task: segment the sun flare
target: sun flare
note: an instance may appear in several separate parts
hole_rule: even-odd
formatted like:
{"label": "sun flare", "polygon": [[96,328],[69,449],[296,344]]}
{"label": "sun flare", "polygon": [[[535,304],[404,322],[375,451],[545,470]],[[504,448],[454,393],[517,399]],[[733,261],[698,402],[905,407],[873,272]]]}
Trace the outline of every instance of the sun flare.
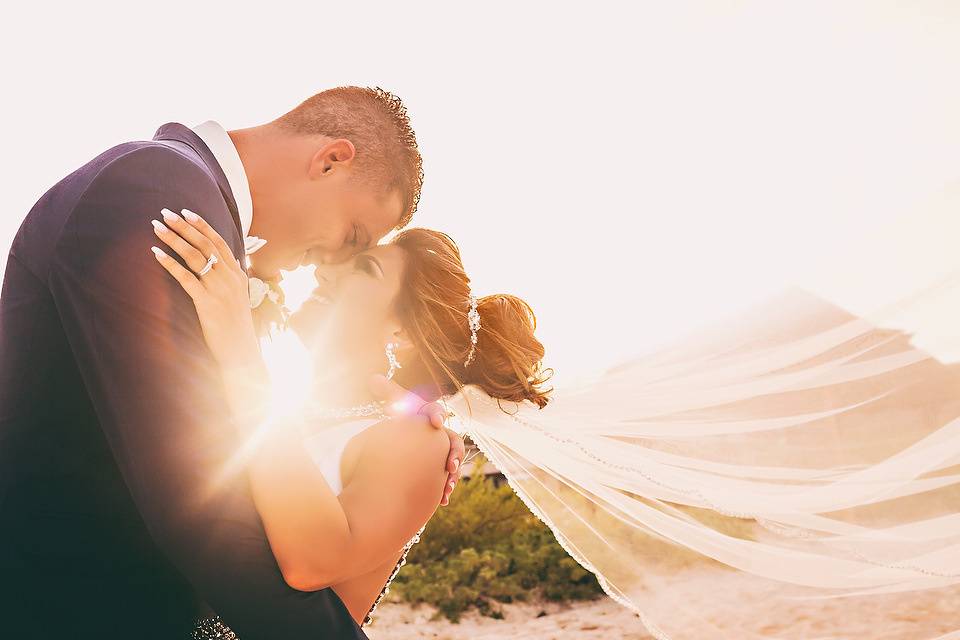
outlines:
{"label": "sun flare", "polygon": [[269,373],[271,382],[268,415],[268,419],[272,421],[295,415],[304,409],[314,382],[314,367],[309,353],[293,331],[278,331],[261,341],[262,354]]}

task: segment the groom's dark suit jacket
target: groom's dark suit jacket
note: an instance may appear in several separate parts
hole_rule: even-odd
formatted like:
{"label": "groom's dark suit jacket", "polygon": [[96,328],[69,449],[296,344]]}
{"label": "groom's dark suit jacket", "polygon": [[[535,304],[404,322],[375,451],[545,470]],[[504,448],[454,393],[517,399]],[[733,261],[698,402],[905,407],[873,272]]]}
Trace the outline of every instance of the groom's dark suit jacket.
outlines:
{"label": "groom's dark suit jacket", "polygon": [[237,258],[244,252],[235,200],[222,169],[199,137],[183,125],[167,124],[150,141],[126,143],[110,149],[58,183],[40,199],[23,222],[9,254],[0,305],[0,638],[188,638],[200,602],[207,602],[243,639],[364,638],[333,591],[297,592],[284,583],[255,510],[245,476],[223,472],[237,446],[216,369],[203,338],[193,304],[155,260],[149,247],[158,243],[150,225],[164,207],[200,212],[227,240]]}

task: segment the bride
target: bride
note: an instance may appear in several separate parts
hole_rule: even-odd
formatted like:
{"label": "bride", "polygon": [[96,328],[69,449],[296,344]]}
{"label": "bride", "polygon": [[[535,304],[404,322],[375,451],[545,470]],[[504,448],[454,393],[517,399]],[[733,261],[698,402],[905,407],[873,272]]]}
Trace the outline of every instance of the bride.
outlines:
{"label": "bride", "polygon": [[[347,263],[317,267],[318,285],[310,299],[288,321],[318,361],[319,376],[308,415],[266,429],[249,465],[254,500],[285,581],[296,590],[311,591],[332,587],[357,622],[364,623],[415,539],[439,504],[447,477],[448,435],[417,418],[385,416],[368,391],[372,374],[383,373],[427,401],[455,393],[463,384],[475,385],[494,398],[547,405],[548,395],[541,363],[545,349],[534,336],[535,318],[526,302],[509,294],[473,298],[456,244],[442,232],[412,228],[397,235],[391,243],[362,252]],[[194,300],[206,340],[222,369],[234,414],[244,417],[249,429],[264,418],[258,405],[263,396],[251,381],[263,379],[263,364],[251,315],[237,310],[249,308],[248,280],[221,237],[201,219],[192,223],[199,233],[179,235],[171,229],[157,226],[157,235],[184,260],[216,254],[220,262],[201,278],[155,247],[157,258]],[[223,623],[213,620],[201,625],[208,631]]]}
{"label": "bride", "polygon": [[[521,299],[499,294],[474,301],[454,242],[436,231],[410,230],[344,264],[319,268],[317,292],[290,323],[320,360],[316,409],[299,422],[262,428],[261,394],[250,392],[263,372],[242,269],[230,260],[199,279],[158,249],[158,258],[194,299],[206,339],[221,362],[235,412],[258,443],[248,465],[256,501],[277,561],[291,586],[306,590],[332,585],[357,621],[365,619],[436,505],[445,481],[441,433],[404,417],[386,419],[369,400],[365,384],[371,373],[384,372],[425,399],[443,397],[465,431],[573,558],[596,575],[607,594],[637,614],[657,640],[707,638],[958,638],[960,630],[960,373],[955,311],[960,307],[960,269],[954,241],[960,231],[951,206],[935,220],[912,218],[886,242],[852,247],[847,265],[828,271],[824,285],[858,313],[802,291],[789,290],[732,327],[715,326],[708,335],[626,362],[574,387],[547,393],[532,311]],[[230,256],[221,240],[201,222],[187,240],[159,235],[191,264],[203,264],[210,252]],[[241,361],[226,359],[241,350]]]}

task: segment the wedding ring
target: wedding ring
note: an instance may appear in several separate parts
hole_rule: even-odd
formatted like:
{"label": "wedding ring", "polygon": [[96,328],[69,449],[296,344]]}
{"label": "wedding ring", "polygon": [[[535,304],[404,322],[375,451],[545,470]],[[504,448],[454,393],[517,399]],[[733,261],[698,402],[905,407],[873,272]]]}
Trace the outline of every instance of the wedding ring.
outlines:
{"label": "wedding ring", "polygon": [[203,276],[213,269],[214,265],[215,265],[219,262],[218,258],[215,253],[211,255],[205,265],[198,274],[198,276]]}

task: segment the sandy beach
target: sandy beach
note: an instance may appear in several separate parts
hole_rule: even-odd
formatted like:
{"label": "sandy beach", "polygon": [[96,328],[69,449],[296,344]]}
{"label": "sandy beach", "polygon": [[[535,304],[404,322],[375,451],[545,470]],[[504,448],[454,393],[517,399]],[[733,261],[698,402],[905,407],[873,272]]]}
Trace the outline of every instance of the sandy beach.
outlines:
{"label": "sandy beach", "polygon": [[[820,640],[931,640],[960,628],[960,585],[946,592],[919,592],[867,599],[818,602],[770,602],[763,615],[746,623],[736,617],[736,604],[746,598],[762,597],[742,576],[732,572],[701,568],[674,577],[671,587],[650,596],[658,611],[676,611],[675,623],[681,618],[686,639],[710,640],[716,638],[740,640],[752,633],[760,637],[810,638]],[[483,617],[475,612],[466,613],[458,625],[443,619],[431,620],[433,609],[386,602],[377,610],[374,623],[367,629],[370,640],[460,640],[496,640],[510,638],[537,640],[646,640],[651,638],[637,616],[608,598],[572,604],[524,603],[503,605],[504,620]]]}
{"label": "sandy beach", "polygon": [[458,625],[444,619],[430,621],[433,610],[427,607],[413,608],[407,605],[387,602],[377,609],[374,624],[367,629],[370,640],[459,640],[467,638],[471,640],[496,640],[506,638],[520,638],[542,640],[558,640],[572,638],[587,640],[645,640],[651,638],[636,615],[607,598],[595,601],[565,605],[552,603],[504,605],[504,620],[499,620],[480,616],[475,611],[465,614]]}

